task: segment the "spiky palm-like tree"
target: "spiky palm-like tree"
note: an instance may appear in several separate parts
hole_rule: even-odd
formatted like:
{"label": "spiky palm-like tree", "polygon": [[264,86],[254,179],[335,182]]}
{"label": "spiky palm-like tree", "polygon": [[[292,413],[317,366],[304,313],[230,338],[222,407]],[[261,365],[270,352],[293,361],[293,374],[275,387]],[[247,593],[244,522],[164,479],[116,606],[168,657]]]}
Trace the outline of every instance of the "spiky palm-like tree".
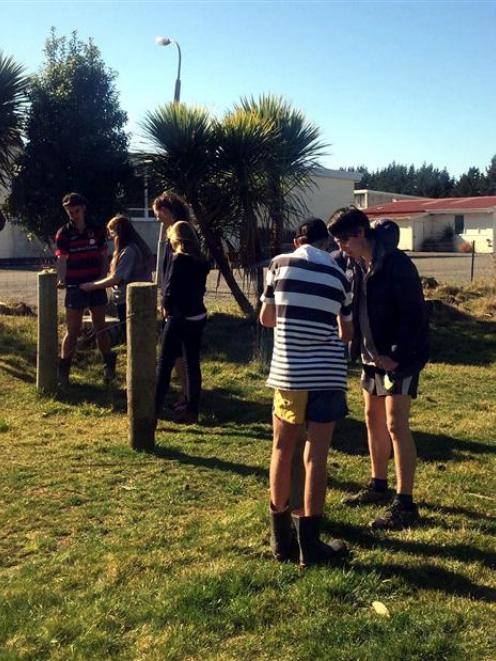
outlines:
{"label": "spiky palm-like tree", "polygon": [[14,61],[14,59],[5,55],[0,50],[0,183],[6,184],[12,173],[12,166],[22,147],[22,138],[24,116],[23,112],[26,99],[27,81],[23,67]]}
{"label": "spiky palm-like tree", "polygon": [[218,131],[208,113],[200,108],[190,108],[183,104],[172,103],[160,107],[155,111],[147,113],[142,125],[152,151],[145,156],[152,162],[153,173],[163,188],[171,188],[184,197],[191,205],[206,243],[237,303],[245,314],[250,314],[254,311],[252,306],[236,282],[222,245],[222,236],[234,227],[236,213],[236,206],[226,182],[228,181],[227,173],[219,172],[217,143]]}
{"label": "spiky palm-like tree", "polygon": [[304,196],[312,187],[312,173],[318,165],[318,160],[324,153],[327,145],[321,141],[319,129],[307,121],[304,115],[293,107],[281,97],[270,95],[263,95],[256,99],[254,97],[241,99],[240,108],[258,114],[260,118],[272,124],[273,136],[271,148],[267,153],[266,167],[267,175],[267,188],[265,197],[271,234],[270,251],[272,256],[281,252],[281,247],[283,232],[291,215],[302,213],[305,209]]}
{"label": "spiky palm-like tree", "polygon": [[262,258],[259,225],[258,221],[264,201],[267,176],[266,165],[273,138],[273,127],[271,121],[263,119],[255,112],[239,109],[225,115],[215,126],[215,136],[217,148],[216,163],[218,174],[222,179],[222,185],[235,201],[237,214],[239,220],[238,235],[242,268],[256,284],[257,299],[263,290],[263,269],[261,263]]}

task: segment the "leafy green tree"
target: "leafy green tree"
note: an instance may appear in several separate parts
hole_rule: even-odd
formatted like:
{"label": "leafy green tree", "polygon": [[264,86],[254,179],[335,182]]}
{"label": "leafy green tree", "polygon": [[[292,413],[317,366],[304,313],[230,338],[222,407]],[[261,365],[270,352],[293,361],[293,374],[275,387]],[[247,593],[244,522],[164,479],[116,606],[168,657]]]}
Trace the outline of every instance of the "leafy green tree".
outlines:
{"label": "leafy green tree", "polygon": [[5,55],[0,50],[0,184],[6,185],[11,177],[13,165],[16,158],[20,155],[22,148],[22,135],[23,131],[27,81],[23,67],[15,62],[12,58]]}
{"label": "leafy green tree", "polygon": [[385,167],[370,173],[364,166],[354,169],[362,173],[362,180],[357,184],[357,188],[365,188],[395,193],[428,197],[446,197],[452,194],[454,183],[446,169],[440,170],[432,165],[424,163],[418,170],[413,165],[407,166],[393,162]]}
{"label": "leafy green tree", "polygon": [[477,167],[470,167],[469,170],[458,179],[453,190],[453,195],[457,197],[464,197],[479,196],[484,194],[486,183],[484,176]]}
{"label": "leafy green tree", "polygon": [[490,164],[486,170],[484,193],[487,195],[496,195],[496,155],[494,155],[491,160]]}
{"label": "leafy green tree", "polygon": [[12,213],[17,216],[24,226],[42,239],[48,240],[64,220],[60,202],[63,195],[72,190],[82,193],[88,200],[90,214],[96,222],[103,223],[123,205],[123,191],[131,171],[128,160],[128,140],[124,127],[127,117],[121,109],[114,83],[116,75],[106,67],[96,46],[90,39],[87,44],[79,40],[75,31],[69,39],[58,37],[53,28],[45,47],[45,61],[40,72],[32,79],[29,91],[30,107],[26,130],[28,142],[21,158],[19,172],[14,181],[9,202]]}

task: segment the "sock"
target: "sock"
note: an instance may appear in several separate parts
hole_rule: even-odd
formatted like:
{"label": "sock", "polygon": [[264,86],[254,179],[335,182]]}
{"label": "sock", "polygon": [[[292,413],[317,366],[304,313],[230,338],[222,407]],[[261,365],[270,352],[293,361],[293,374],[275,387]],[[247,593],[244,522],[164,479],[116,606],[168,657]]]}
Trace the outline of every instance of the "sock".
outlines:
{"label": "sock", "polygon": [[396,494],[396,501],[401,504],[401,505],[407,509],[411,509],[413,505],[413,500],[412,495],[404,494]]}
{"label": "sock", "polygon": [[371,485],[373,490],[377,492],[385,493],[387,491],[388,487],[388,480],[384,479],[372,478],[371,481]]}

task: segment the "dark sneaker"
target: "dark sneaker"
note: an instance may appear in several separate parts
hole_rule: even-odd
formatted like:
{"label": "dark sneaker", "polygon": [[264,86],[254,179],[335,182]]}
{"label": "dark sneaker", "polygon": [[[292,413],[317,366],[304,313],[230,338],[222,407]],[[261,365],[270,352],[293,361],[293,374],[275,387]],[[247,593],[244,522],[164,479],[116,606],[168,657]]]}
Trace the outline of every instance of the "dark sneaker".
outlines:
{"label": "dark sneaker", "polygon": [[116,373],[116,367],[117,355],[113,352],[109,352],[111,353],[105,355],[104,362],[104,377],[105,381],[111,381],[115,379]]}
{"label": "dark sneaker", "polygon": [[175,423],[180,424],[188,425],[197,424],[199,419],[199,414],[196,412],[194,412],[187,408],[175,410],[174,414],[173,419]]}
{"label": "dark sneaker", "polygon": [[342,499],[341,503],[350,507],[356,507],[369,504],[382,504],[388,502],[391,498],[391,491],[387,490],[383,492],[374,489],[371,481],[366,487],[355,494]]}
{"label": "dark sneaker", "polygon": [[57,377],[58,386],[62,388],[67,388],[69,385],[69,375],[70,371],[71,363],[70,359],[64,359],[60,358],[58,365],[58,379]]}
{"label": "dark sneaker", "polygon": [[384,512],[380,515],[370,524],[373,529],[378,530],[402,530],[410,527],[419,521],[419,514],[417,506],[414,504],[410,507],[406,507],[396,500],[387,508],[386,508]]}

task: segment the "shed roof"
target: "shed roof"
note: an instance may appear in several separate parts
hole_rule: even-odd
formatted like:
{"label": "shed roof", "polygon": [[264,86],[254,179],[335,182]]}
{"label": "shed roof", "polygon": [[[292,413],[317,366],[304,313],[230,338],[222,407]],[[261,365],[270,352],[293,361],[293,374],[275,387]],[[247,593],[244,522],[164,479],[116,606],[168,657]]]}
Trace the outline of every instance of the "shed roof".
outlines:
{"label": "shed roof", "polygon": [[365,211],[369,216],[377,216],[408,215],[426,212],[438,212],[445,211],[450,212],[496,208],[496,196],[479,196],[477,197],[462,197],[411,199],[398,201],[367,208]]}

